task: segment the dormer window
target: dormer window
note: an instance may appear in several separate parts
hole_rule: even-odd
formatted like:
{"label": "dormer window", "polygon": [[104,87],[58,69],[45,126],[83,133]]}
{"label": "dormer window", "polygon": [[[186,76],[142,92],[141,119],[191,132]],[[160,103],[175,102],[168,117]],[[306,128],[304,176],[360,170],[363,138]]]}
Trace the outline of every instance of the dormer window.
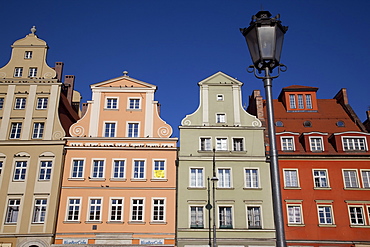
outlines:
{"label": "dormer window", "polygon": [[342,142],[344,151],[366,151],[366,141],[364,137],[343,137]]}
{"label": "dormer window", "polygon": [[306,96],[306,108],[308,109],[312,109],[313,108],[312,103],[312,96],[309,94],[304,95]]}
{"label": "dormer window", "polygon": [[292,109],[296,109],[296,105],[295,96],[294,94],[290,94],[289,96],[290,108]]}
{"label": "dormer window", "polygon": [[317,111],[316,94],[316,88],[301,88],[294,86],[282,89],[284,93],[283,97],[284,97],[283,101],[285,102],[287,110],[289,111],[298,112],[303,112],[307,111],[308,112]]}
{"label": "dormer window", "polygon": [[217,101],[223,101],[224,99],[223,95],[222,94],[218,94],[217,97]]}
{"label": "dormer window", "polygon": [[32,57],[32,51],[26,51],[25,54],[24,58],[27,59],[31,59]]}
{"label": "dormer window", "polygon": [[323,139],[320,137],[311,137],[309,138],[310,142],[310,148],[312,152],[320,152],[324,150],[323,145]]}
{"label": "dormer window", "polygon": [[283,151],[292,151],[296,150],[294,148],[294,138],[292,137],[281,137],[281,147]]}
{"label": "dormer window", "polygon": [[217,114],[216,117],[216,123],[225,123],[226,121],[226,115],[224,114]]}

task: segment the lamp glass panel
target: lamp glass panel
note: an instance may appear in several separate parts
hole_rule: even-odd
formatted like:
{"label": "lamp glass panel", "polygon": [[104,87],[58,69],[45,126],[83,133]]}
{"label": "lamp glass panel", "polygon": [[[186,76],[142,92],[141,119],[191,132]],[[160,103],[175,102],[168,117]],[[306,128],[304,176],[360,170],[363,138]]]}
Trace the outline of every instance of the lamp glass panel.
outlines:
{"label": "lamp glass panel", "polygon": [[275,27],[267,26],[262,26],[258,28],[259,42],[262,60],[270,59],[274,59],[275,33]]}
{"label": "lamp glass panel", "polygon": [[276,27],[276,42],[275,55],[275,59],[276,59],[278,63],[280,60],[282,50],[284,35],[283,31],[278,27]]}
{"label": "lamp glass panel", "polygon": [[245,37],[249,49],[250,55],[251,53],[252,60],[254,64],[260,60],[258,45],[257,35],[256,32],[256,28],[254,28],[248,32]]}

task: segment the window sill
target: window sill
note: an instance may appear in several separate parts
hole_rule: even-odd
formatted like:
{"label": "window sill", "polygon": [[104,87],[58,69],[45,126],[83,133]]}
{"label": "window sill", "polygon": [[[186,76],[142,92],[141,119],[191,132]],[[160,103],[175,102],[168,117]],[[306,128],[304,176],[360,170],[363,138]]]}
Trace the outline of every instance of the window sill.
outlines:
{"label": "window sill", "polygon": [[131,178],[130,181],[133,182],[146,182],[147,180],[148,179],[136,178]]}
{"label": "window sill", "polygon": [[357,225],[351,224],[350,227],[353,228],[370,228],[370,225]]}
{"label": "window sill", "polygon": [[7,226],[13,226],[17,225],[17,222],[5,222],[4,225]]}
{"label": "window sill", "polygon": [[306,225],[304,224],[300,224],[288,223],[288,226],[291,227],[303,227]]}
{"label": "window sill", "polygon": [[115,182],[125,182],[126,180],[126,178],[111,178],[108,180]]}
{"label": "window sill", "polygon": [[81,224],[81,221],[63,221],[64,224]]}
{"label": "window sill", "polygon": [[330,190],[333,188],[329,187],[315,187],[312,189],[317,190]]}
{"label": "window sill", "polygon": [[149,222],[149,224],[154,225],[165,225],[168,223],[163,221],[154,222],[156,221],[153,221]]}
{"label": "window sill", "polygon": [[107,221],[106,224],[124,224],[124,222],[122,221]]}
{"label": "window sill", "polygon": [[104,178],[93,178],[89,177],[89,180],[92,181],[106,181],[106,179]]}
{"label": "window sill", "polygon": [[86,179],[84,178],[68,178],[69,181],[83,181]]}
{"label": "window sill", "polygon": [[129,221],[128,224],[135,224],[142,225],[146,224],[146,222],[140,221]]}
{"label": "window sill", "polygon": [[135,111],[139,112],[143,110],[141,109],[126,109],[126,111]]}
{"label": "window sill", "polygon": [[207,188],[205,187],[187,187],[188,190],[204,190]]}
{"label": "window sill", "polygon": [[83,223],[88,224],[101,224],[104,222],[100,221],[86,221]]}
{"label": "window sill", "polygon": [[117,108],[104,108],[104,110],[111,111],[119,111],[119,109]]}
{"label": "window sill", "polygon": [[33,222],[30,224],[35,225],[42,225],[46,222]]}
{"label": "window sill", "polygon": [[346,190],[360,190],[363,188],[355,187],[346,187],[342,189]]}
{"label": "window sill", "polygon": [[334,224],[320,224],[317,226],[322,227],[336,227],[336,225]]}
{"label": "window sill", "polygon": [[243,188],[243,190],[262,190],[262,188],[254,188],[250,187],[252,188]]}
{"label": "window sill", "polygon": [[233,190],[236,188],[230,187],[217,187],[216,190]]}
{"label": "window sill", "polygon": [[149,181],[154,182],[167,182],[168,180],[169,179],[161,178],[154,178]]}
{"label": "window sill", "polygon": [[291,190],[301,190],[301,187],[284,187],[284,189]]}

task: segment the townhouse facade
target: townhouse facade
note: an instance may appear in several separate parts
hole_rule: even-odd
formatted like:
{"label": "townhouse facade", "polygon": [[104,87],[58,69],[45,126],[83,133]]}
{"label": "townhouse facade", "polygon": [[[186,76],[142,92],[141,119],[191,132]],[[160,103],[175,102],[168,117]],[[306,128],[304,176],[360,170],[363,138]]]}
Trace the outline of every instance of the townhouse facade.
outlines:
{"label": "townhouse facade", "polygon": [[[59,197],[59,188],[63,165],[63,155],[65,130],[78,119],[78,115],[71,105],[72,99],[79,101],[73,94],[72,87],[64,88],[61,78],[63,63],[57,63],[55,70],[46,64],[47,44],[36,36],[36,30],[34,26],[26,37],[13,42],[11,57],[8,63],[0,69],[0,193],[2,198],[0,202],[0,241],[2,246],[49,246],[53,242]],[[71,101],[66,98],[67,91],[70,95]]]}
{"label": "townhouse facade", "polygon": [[164,245],[173,246],[175,242],[175,207],[177,138],[171,138],[172,128],[159,117],[159,103],[153,99],[156,86],[130,77],[125,71],[123,76],[91,85],[92,95],[92,100],[87,103],[87,110],[83,117],[69,129],[71,137],[67,137],[65,165],[56,231],[55,246],[69,246],[78,244],[106,246],[117,245]]}
{"label": "townhouse facade", "polygon": [[[331,99],[318,99],[317,94],[318,88],[294,85],[282,89],[278,99],[274,100],[275,123],[280,173],[286,237],[289,246],[370,246],[370,154],[369,147],[370,135],[349,104],[346,89],[342,89]],[[254,91],[251,97],[251,102],[248,110],[264,122],[266,114],[259,91]]]}
{"label": "townhouse facade", "polygon": [[178,174],[177,221],[177,246],[207,246],[214,243],[212,239],[216,238],[216,244],[220,246],[274,246],[275,242],[269,165],[266,161],[264,142],[264,129],[258,119],[246,112],[242,106],[241,91],[242,83],[222,72],[219,72],[197,83],[200,88],[200,100],[198,110],[182,119],[180,128],[180,142]]}

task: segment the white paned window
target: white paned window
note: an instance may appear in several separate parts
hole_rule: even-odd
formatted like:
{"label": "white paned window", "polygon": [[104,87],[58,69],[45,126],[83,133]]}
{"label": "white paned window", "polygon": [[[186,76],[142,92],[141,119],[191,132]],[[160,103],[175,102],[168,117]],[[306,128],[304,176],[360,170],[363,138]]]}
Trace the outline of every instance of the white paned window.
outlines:
{"label": "white paned window", "polygon": [[218,170],[218,187],[221,188],[231,188],[231,169],[227,168],[221,168],[219,169]]}
{"label": "white paned window", "polygon": [[94,160],[93,162],[92,175],[91,173],[92,177],[93,178],[104,178],[104,160]]}
{"label": "white paned window", "polygon": [[346,151],[365,151],[366,149],[366,144],[365,138],[343,138],[343,149]]}
{"label": "white paned window", "polygon": [[48,102],[48,98],[46,97],[41,97],[37,99],[37,109],[47,109]]}
{"label": "white paned window", "polygon": [[190,209],[190,228],[197,229],[203,229],[204,227],[204,207],[202,206],[191,206]]}
{"label": "white paned window", "polygon": [[32,57],[32,51],[25,51],[25,55],[24,58],[27,59],[31,59]]}
{"label": "white paned window", "polygon": [[20,199],[9,199],[8,202],[6,216],[5,223],[9,224],[13,224],[17,223],[18,216],[19,212],[20,203]]}
{"label": "white paned window", "polygon": [[29,72],[28,76],[31,77],[36,77],[37,75],[37,68],[35,67],[31,67],[30,69],[29,67]]}
{"label": "white paned window", "polygon": [[363,187],[366,188],[370,188],[370,170],[363,170],[362,172],[361,170],[362,179]]}
{"label": "white paned window", "polygon": [[225,151],[229,150],[227,148],[227,138],[216,138],[216,151]]}
{"label": "white paned window", "polygon": [[298,171],[296,170],[284,170],[284,186],[287,187],[293,188],[297,188],[299,187],[298,182]]}
{"label": "white paned window", "polygon": [[304,109],[304,104],[303,95],[302,94],[298,94],[298,108],[300,109]]}
{"label": "white paned window", "polygon": [[281,143],[283,152],[284,151],[294,151],[294,144],[293,137],[281,137]]}
{"label": "white paned window", "polygon": [[15,104],[14,109],[25,109],[26,101],[26,97],[17,97],[15,100]]}
{"label": "white paned window", "polygon": [[113,166],[114,166],[113,169],[113,178],[115,178],[120,179],[125,178],[125,160],[115,160]]}
{"label": "white paned window", "polygon": [[84,161],[85,160],[73,160],[72,166],[71,177],[74,178],[83,178]]}
{"label": "white paned window", "polygon": [[233,151],[244,151],[243,142],[243,138],[233,138]]}
{"label": "white paned window", "polygon": [[104,137],[115,137],[116,135],[116,123],[105,123],[105,128]]}
{"label": "white paned window", "polygon": [[289,97],[290,108],[292,109],[296,109],[296,102],[295,95],[294,94],[290,94]]}
{"label": "white paned window", "polygon": [[100,221],[101,214],[102,208],[102,200],[100,199],[90,199],[89,217],[89,221]]}
{"label": "white paned window", "polygon": [[203,151],[211,151],[211,138],[200,138],[200,150]]}
{"label": "white paned window", "polygon": [[49,180],[51,179],[52,167],[52,161],[42,161],[41,160],[40,165],[39,180]]}
{"label": "white paned window", "polygon": [[245,169],[245,187],[248,188],[259,188],[259,180],[258,169]]}
{"label": "white paned window", "polygon": [[344,181],[346,189],[347,188],[357,188],[359,187],[357,175],[357,170],[343,170]]}
{"label": "white paned window", "polygon": [[67,221],[78,221],[79,219],[80,209],[81,205],[80,203],[80,199],[69,199],[68,203],[67,216]]}
{"label": "white paned window", "polygon": [[190,168],[190,187],[204,187],[203,176],[203,168]]}
{"label": "white paned window", "polygon": [[259,206],[248,206],[247,209],[248,224],[248,228],[260,229],[262,228],[261,221],[261,210]]}
{"label": "white paned window", "polygon": [[136,179],[144,179],[145,177],[145,161],[143,160],[135,160],[134,163],[133,178]]}
{"label": "white paned window", "polygon": [[223,95],[222,94],[218,94],[217,97],[217,101],[223,101],[224,99]]}
{"label": "white paned window", "polygon": [[226,121],[226,115],[224,114],[217,114],[216,117],[216,123],[225,123]]}
{"label": "white paned window", "polygon": [[318,137],[311,137],[310,139],[309,137],[310,143],[310,145],[311,151],[315,152],[316,151],[323,151],[323,145],[322,138]]}
{"label": "white paned window", "polygon": [[143,221],[144,219],[144,200],[142,199],[132,199],[131,219],[133,221]]}
{"label": "white paned window", "polygon": [[333,224],[333,217],[332,210],[331,206],[318,206],[318,212],[319,220],[319,224]]}
{"label": "white paned window", "polygon": [[14,73],[14,77],[22,77],[23,69],[22,67],[16,67]]}
{"label": "white paned window", "polygon": [[140,109],[140,99],[129,99],[129,109]]}
{"label": "white paned window", "polygon": [[301,205],[288,205],[288,223],[291,224],[302,224],[302,214]]}
{"label": "white paned window", "polygon": [[350,205],[349,210],[351,225],[364,225],[364,219],[363,208],[360,206],[351,206]]}
{"label": "white paned window", "polygon": [[118,99],[116,98],[107,98],[106,101],[106,109],[118,109]]}
{"label": "white paned window", "polygon": [[139,133],[138,135],[139,129],[139,123],[129,123],[128,126],[128,137],[138,137]]}
{"label": "white paned window", "polygon": [[47,199],[35,199],[34,210],[33,214],[32,223],[43,223],[45,222],[46,212],[47,203]]}
{"label": "white paned window", "polygon": [[313,108],[312,103],[312,99],[311,95],[307,94],[306,96],[305,94],[306,100],[306,108],[308,109],[312,109]]}
{"label": "white paned window", "polygon": [[123,199],[111,199],[111,204],[110,217],[110,221],[121,221],[124,219],[122,218],[123,212]]}
{"label": "white paned window", "polygon": [[219,228],[226,228],[230,229],[233,228],[232,213],[232,207],[228,206],[220,206],[219,209]]}
{"label": "white paned window", "polygon": [[44,123],[34,123],[32,138],[35,139],[42,139],[44,130]]}
{"label": "white paned window", "polygon": [[19,139],[20,137],[22,127],[22,123],[12,123],[11,126],[10,137],[9,135],[10,139]]}
{"label": "white paned window", "polygon": [[327,172],[326,170],[313,170],[314,182],[314,186],[317,188],[325,188],[329,187]]}
{"label": "white paned window", "polygon": [[165,161],[163,160],[155,160],[154,163],[153,178],[158,179],[165,178]]}
{"label": "white paned window", "polygon": [[26,177],[27,167],[27,161],[16,161],[15,164],[15,168],[13,180],[16,181],[24,181]]}
{"label": "white paned window", "polygon": [[153,208],[152,221],[155,222],[164,222],[165,218],[165,200],[163,199],[153,199]]}

